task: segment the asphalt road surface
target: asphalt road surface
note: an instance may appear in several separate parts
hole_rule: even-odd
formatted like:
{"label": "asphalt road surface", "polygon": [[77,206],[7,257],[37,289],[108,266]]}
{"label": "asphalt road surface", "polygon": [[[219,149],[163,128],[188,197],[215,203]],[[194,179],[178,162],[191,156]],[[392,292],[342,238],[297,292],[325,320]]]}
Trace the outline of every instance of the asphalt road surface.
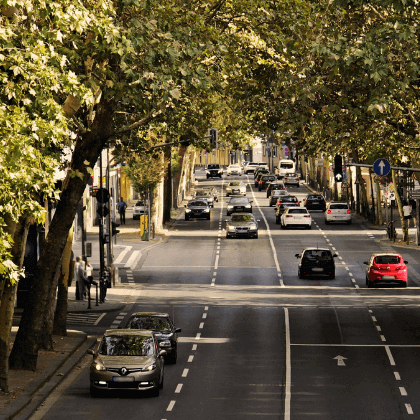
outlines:
{"label": "asphalt road surface", "polygon": [[[247,195],[253,202],[253,213],[260,222],[259,239],[225,239],[226,197],[222,197],[211,212],[211,220],[178,220],[165,241],[145,252],[134,269],[122,274],[124,286],[134,288],[131,300],[120,313],[105,315],[95,327],[81,323],[78,328],[99,336],[105,329],[123,324],[133,311],[154,310],[170,312],[176,326],[181,328],[177,365],[165,366],[164,387],[157,399],[145,394],[119,393],[96,399],[89,397],[89,364],[92,356],[86,356],[81,364],[33,417],[48,419],[135,419],[142,418],[176,420],[252,419],[335,420],[373,419],[387,420],[420,418],[420,383],[418,376],[420,361],[419,299],[420,261],[418,251],[403,250],[404,259],[409,261],[409,288],[386,287],[367,289],[363,262],[375,251],[393,251],[392,247],[379,241],[384,235],[382,231],[366,230],[362,224],[342,225],[325,225],[322,212],[313,212],[312,230],[296,229],[282,230],[276,225],[274,207],[269,207],[265,191],[259,192],[249,185]],[[336,280],[298,278],[296,254],[306,246],[329,246],[336,254]],[[215,185],[221,192],[232,177],[207,181],[203,174],[197,173],[198,185]],[[302,186],[287,189],[301,200],[308,191]],[[251,177],[234,177],[249,182]]]}

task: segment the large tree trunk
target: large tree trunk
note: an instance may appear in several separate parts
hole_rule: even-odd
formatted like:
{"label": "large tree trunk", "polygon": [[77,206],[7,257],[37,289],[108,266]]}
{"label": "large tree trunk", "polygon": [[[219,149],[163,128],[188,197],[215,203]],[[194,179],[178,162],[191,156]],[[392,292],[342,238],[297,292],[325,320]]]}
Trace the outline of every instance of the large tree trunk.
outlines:
{"label": "large tree trunk", "polygon": [[[18,284],[7,283],[2,294],[0,309],[0,388],[5,394],[9,392],[8,378],[9,366],[9,356],[10,334],[12,326],[16,293]],[[14,244],[12,249],[13,261],[20,270],[23,265],[24,252],[29,226],[28,219],[22,218],[19,224],[17,224],[5,216],[8,233],[12,235],[14,240]]]}
{"label": "large tree trunk", "polygon": [[170,222],[171,211],[172,203],[172,182],[171,159],[171,152],[172,148],[169,146],[164,148],[164,172],[163,189],[164,193],[163,202],[163,218],[162,223],[164,224]]}
{"label": "large tree trunk", "polygon": [[69,234],[66,245],[63,253],[61,273],[58,284],[57,303],[54,317],[53,334],[63,336],[67,335],[66,323],[67,321],[67,311],[68,295],[69,279],[73,279],[74,269],[74,261],[72,257],[73,230],[72,228]]}
{"label": "large tree trunk", "polygon": [[60,267],[60,262],[75,215],[77,208],[90,176],[87,167],[93,168],[105,143],[112,133],[113,119],[113,106],[104,100],[96,107],[96,117],[90,130],[79,137],[76,143],[69,172],[64,183],[60,199],[46,239],[40,255],[28,298],[26,302],[20,325],[9,360],[10,367],[36,370],[38,351],[38,342],[42,327],[48,294],[56,272]]}

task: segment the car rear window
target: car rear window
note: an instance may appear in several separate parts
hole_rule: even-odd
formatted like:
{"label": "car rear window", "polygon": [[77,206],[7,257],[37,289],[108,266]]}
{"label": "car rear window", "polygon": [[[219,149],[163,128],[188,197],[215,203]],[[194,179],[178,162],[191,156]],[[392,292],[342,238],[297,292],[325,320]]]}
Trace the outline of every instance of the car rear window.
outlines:
{"label": "car rear window", "polygon": [[262,177],[264,181],[268,181],[267,180],[271,181],[275,179],[274,176],[266,176]]}
{"label": "car rear window", "polygon": [[303,208],[291,208],[288,213],[290,214],[292,213],[297,214],[295,213],[302,214],[307,214],[307,210]]}
{"label": "car rear window", "polygon": [[331,204],[330,207],[330,209],[348,209],[348,205],[346,204]]}
{"label": "car rear window", "polygon": [[315,260],[330,260],[332,259],[332,255],[330,251],[324,250],[310,250],[306,251],[303,257],[308,259]]}
{"label": "car rear window", "polygon": [[388,256],[379,256],[375,257],[375,263],[378,264],[399,264],[400,262],[400,257],[398,256],[392,256],[386,255]]}

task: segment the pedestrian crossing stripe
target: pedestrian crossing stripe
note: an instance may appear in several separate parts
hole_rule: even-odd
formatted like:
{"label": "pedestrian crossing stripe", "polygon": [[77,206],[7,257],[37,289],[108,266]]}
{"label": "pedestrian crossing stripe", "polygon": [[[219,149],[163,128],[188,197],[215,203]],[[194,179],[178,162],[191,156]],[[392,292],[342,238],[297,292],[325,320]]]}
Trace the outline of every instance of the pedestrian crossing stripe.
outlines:
{"label": "pedestrian crossing stripe", "polygon": [[[102,318],[107,314],[105,313],[93,312],[95,313],[68,313],[67,316],[67,323],[70,324],[80,324],[93,325],[97,325]],[[16,315],[16,313],[13,317],[14,320],[19,321],[20,321],[21,317],[21,315]]]}

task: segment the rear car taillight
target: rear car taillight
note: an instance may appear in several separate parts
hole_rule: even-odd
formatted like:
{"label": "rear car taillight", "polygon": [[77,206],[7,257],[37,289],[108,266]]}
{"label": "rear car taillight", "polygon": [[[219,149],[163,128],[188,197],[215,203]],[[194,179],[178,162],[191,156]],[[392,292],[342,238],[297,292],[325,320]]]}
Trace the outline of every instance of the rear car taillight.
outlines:
{"label": "rear car taillight", "polygon": [[294,217],[291,215],[286,215],[286,217]]}
{"label": "rear car taillight", "polygon": [[350,214],[351,212],[350,208],[348,211],[347,209],[347,214]]}
{"label": "rear car taillight", "polygon": [[331,214],[331,210],[329,210],[328,209],[327,214]]}
{"label": "rear car taillight", "polygon": [[304,215],[304,217],[309,218],[311,216],[307,215]]}

